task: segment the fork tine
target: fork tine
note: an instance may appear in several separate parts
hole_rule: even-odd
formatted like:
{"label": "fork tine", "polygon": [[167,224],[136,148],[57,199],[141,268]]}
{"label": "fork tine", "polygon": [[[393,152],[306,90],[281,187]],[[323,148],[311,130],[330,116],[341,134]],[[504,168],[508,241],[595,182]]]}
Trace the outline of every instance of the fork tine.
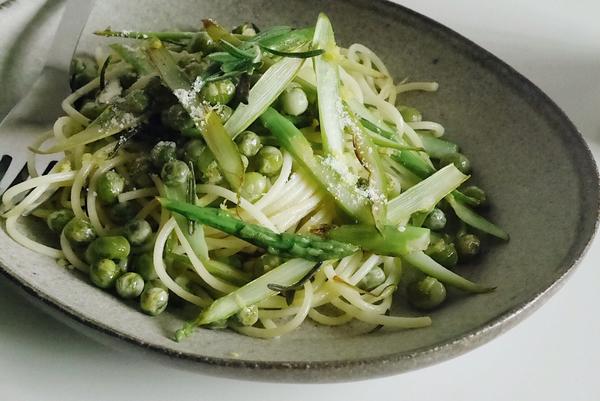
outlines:
{"label": "fork tine", "polygon": [[25,164],[24,160],[17,159],[17,160],[13,159],[8,167],[8,168],[0,180],[0,195],[2,195],[8,187],[17,177],[22,170]]}

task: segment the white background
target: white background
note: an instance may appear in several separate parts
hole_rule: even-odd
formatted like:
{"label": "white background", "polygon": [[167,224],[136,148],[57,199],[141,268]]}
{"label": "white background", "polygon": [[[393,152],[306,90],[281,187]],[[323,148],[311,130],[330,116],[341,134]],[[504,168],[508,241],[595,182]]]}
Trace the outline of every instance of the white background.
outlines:
{"label": "white background", "polygon": [[[537,312],[509,332],[478,349],[455,359],[429,368],[387,378],[345,384],[309,385],[270,384],[235,381],[198,375],[165,367],[137,355],[117,353],[94,342],[38,311],[0,277],[0,400],[156,400],[338,400],[397,399],[418,400],[599,400],[600,332],[598,309],[600,302],[600,247],[597,239],[577,270],[558,293]],[[404,4],[445,24],[499,56],[538,85],[564,109],[583,133],[598,160],[600,151],[600,4],[597,0],[579,1],[526,0],[480,1],[405,0]],[[0,15],[0,22],[7,22],[4,10]],[[9,45],[1,41],[0,49]]]}

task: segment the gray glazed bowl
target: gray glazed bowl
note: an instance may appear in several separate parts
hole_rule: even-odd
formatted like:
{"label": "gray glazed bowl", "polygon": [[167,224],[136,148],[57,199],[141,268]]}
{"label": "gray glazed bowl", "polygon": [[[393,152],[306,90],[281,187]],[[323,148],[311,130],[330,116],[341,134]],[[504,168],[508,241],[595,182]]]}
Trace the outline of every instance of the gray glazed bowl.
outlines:
{"label": "gray glazed bowl", "polygon": [[[472,161],[475,181],[487,189],[493,204],[489,215],[512,235],[509,244],[491,242],[489,250],[475,265],[463,267],[460,272],[474,280],[498,286],[495,293],[470,297],[454,296],[444,309],[431,313],[434,323],[430,328],[410,331],[381,330],[367,335],[359,325],[331,329],[305,323],[300,330],[277,340],[252,339],[231,332],[200,330],[186,342],[176,343],[168,338],[182,321],[172,312],[153,319],[139,313],[136,308],[90,286],[85,278],[17,245],[0,229],[0,263],[4,274],[67,321],[116,345],[133,344],[146,349],[163,363],[172,363],[187,369],[210,374],[260,380],[314,382],[339,381],[393,374],[445,360],[481,345],[516,324],[555,291],[581,257],[595,232],[599,197],[598,174],[592,157],[580,134],[566,116],[545,94],[507,65],[473,43],[437,23],[404,8],[384,1],[249,0],[241,2],[231,0],[170,2],[167,8],[162,1],[130,2],[106,0],[97,4],[79,48],[90,49],[103,41],[89,35],[90,31],[110,25],[114,28],[159,30],[174,26],[197,26],[201,18],[210,16],[230,25],[250,20],[262,25],[285,24],[300,26],[313,24],[320,10],[331,16],[339,43],[347,45],[357,41],[368,45],[382,57],[397,79],[436,80],[441,86],[438,93],[410,95],[405,102],[421,109],[429,119],[440,122],[447,128],[448,136],[459,143]],[[35,234],[36,227],[24,221],[22,229]]]}

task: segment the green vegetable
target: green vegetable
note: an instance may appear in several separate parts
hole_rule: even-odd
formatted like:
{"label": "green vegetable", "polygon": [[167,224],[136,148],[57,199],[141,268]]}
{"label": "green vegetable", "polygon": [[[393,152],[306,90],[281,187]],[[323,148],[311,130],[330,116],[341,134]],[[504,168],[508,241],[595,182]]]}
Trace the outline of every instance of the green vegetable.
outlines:
{"label": "green vegetable", "polygon": [[140,274],[132,272],[129,272],[122,275],[117,279],[116,284],[116,290],[119,296],[126,299],[137,298],[141,294],[144,289],[144,280]]}
{"label": "green vegetable", "polygon": [[119,104],[120,107],[123,111],[135,114],[141,114],[149,108],[150,104],[150,100],[147,94],[142,90],[137,89],[130,92]]}
{"label": "green vegetable", "polygon": [[338,70],[339,66],[334,61],[338,50],[336,45],[332,26],[326,14],[320,13],[316,25],[312,46],[313,48],[324,49],[325,53],[319,56],[314,59],[314,64],[318,97],[318,105],[323,146],[326,153],[331,155],[335,158],[341,158],[344,150],[344,142],[343,127],[339,109],[341,105],[341,101]]}
{"label": "green vegetable", "polygon": [[249,201],[253,203],[262,197],[263,194],[267,191],[269,183],[267,178],[263,175],[259,173],[255,172],[250,172],[245,174],[243,183],[240,192],[241,196]]}
{"label": "green vegetable", "polygon": [[147,75],[153,73],[153,68],[151,65],[143,55],[143,54],[140,50],[131,48],[131,47],[115,43],[108,46],[118,55],[118,56],[135,69],[138,74],[142,75]]}
{"label": "green vegetable", "polygon": [[166,308],[169,300],[169,295],[168,290],[158,286],[150,285],[146,285],[146,287],[141,294],[140,299],[140,307],[142,311],[149,315],[154,316],[158,315],[163,312]]}
{"label": "green vegetable", "polygon": [[190,176],[190,170],[188,166],[185,162],[178,160],[172,160],[163,165],[161,172],[161,178],[164,184],[168,187],[176,187],[184,185],[187,183]]}
{"label": "green vegetable", "polygon": [[106,289],[111,288],[115,283],[118,278],[122,273],[122,269],[111,259],[99,259],[91,264],[89,272],[89,276],[91,281],[97,286],[101,288]]}
{"label": "green vegetable", "polygon": [[415,108],[407,106],[399,106],[398,109],[400,112],[404,121],[409,122],[418,122],[422,120],[422,115],[419,110]]}
{"label": "green vegetable", "polygon": [[194,131],[196,134],[200,135],[200,133],[195,126],[195,125],[188,113],[181,104],[177,103],[169,107],[161,112],[161,122],[166,126],[176,131],[183,132],[190,132]]}
{"label": "green vegetable", "polygon": [[459,152],[459,146],[451,142],[426,134],[418,134],[423,144],[424,150],[428,153],[430,157],[438,159],[444,159],[450,156]]}
{"label": "green vegetable", "polygon": [[277,293],[277,292],[268,288],[268,284],[277,284],[284,287],[292,285],[309,273],[314,266],[314,262],[301,259],[292,259],[240,288],[216,300],[195,319],[187,323],[180,329],[176,332],[175,339],[180,341],[191,334],[196,327],[209,324],[227,318],[234,315],[247,305],[254,305],[265,299]]}
{"label": "green vegetable", "polygon": [[80,110],[80,113],[92,120],[96,119],[107,107],[107,104],[100,104],[95,101],[89,101],[84,103]]}
{"label": "green vegetable", "polygon": [[408,218],[412,213],[432,210],[439,202],[443,198],[449,194],[470,177],[463,174],[453,165],[448,165],[434,174],[399,195],[388,202],[388,224],[397,224],[403,220]]}
{"label": "green vegetable", "polygon": [[88,220],[83,218],[75,217],[66,224],[64,228],[64,233],[67,239],[72,243],[78,245],[82,245],[87,244],[93,241],[97,236],[97,234],[94,228]]}
{"label": "green vegetable", "polygon": [[404,260],[423,273],[427,275],[435,278],[443,283],[450,285],[462,290],[473,293],[484,293],[492,291],[496,288],[494,287],[489,287],[474,283],[449,270],[422,252],[414,252],[403,257]]}
{"label": "green vegetable", "polygon": [[446,267],[451,268],[455,267],[458,261],[458,254],[455,245],[451,242],[447,242],[443,239],[439,239],[431,244],[425,251],[425,253],[437,262]]}
{"label": "green vegetable", "polygon": [[251,326],[255,324],[258,320],[258,307],[255,305],[249,305],[251,306],[246,306],[241,309],[237,314],[237,318],[240,323],[245,326]]}
{"label": "green vegetable", "polygon": [[412,283],[407,287],[407,295],[409,303],[414,307],[418,309],[430,310],[435,308],[442,304],[446,298],[446,290],[444,285],[436,279],[429,276]]}
{"label": "green vegetable", "polygon": [[397,161],[409,170],[420,178],[424,179],[435,173],[436,170],[420,156],[418,152],[414,151],[404,150],[406,151],[397,152],[391,155],[392,159]]}
{"label": "green vegetable", "polygon": [[109,215],[112,221],[117,224],[124,224],[134,218],[139,208],[132,202],[129,201],[125,202],[120,202],[115,204],[111,206],[108,210]]}
{"label": "green vegetable", "polygon": [[187,48],[189,52],[195,52],[202,51],[205,55],[216,51],[218,46],[214,40],[210,36],[207,32],[201,31],[192,36],[189,43]]}
{"label": "green vegetable", "polygon": [[175,41],[188,40],[194,37],[198,32],[182,32],[178,31],[174,32],[165,31],[161,32],[152,32],[122,31],[114,31],[109,28],[103,30],[95,31],[94,34],[99,36],[138,39],[146,40],[150,38],[155,38],[167,41]]}
{"label": "green vegetable", "polygon": [[207,148],[205,142],[201,139],[192,139],[185,144],[184,149],[184,162],[192,162],[195,166],[201,164],[205,164],[200,159],[205,156],[205,152]]}
{"label": "green vegetable", "polygon": [[475,206],[485,205],[487,202],[487,198],[486,194],[484,190],[477,186],[468,186],[461,190],[462,194],[470,198],[475,200],[476,202]]}
{"label": "green vegetable", "polygon": [[371,290],[379,286],[385,281],[386,277],[385,273],[383,269],[377,266],[375,266],[362,278],[358,284],[359,287],[367,290]]}
{"label": "green vegetable", "polygon": [[74,215],[71,209],[61,209],[52,212],[46,217],[46,221],[47,225],[53,232],[57,233],[61,233],[65,227],[74,217]]}
{"label": "green vegetable", "polygon": [[393,226],[386,225],[379,230],[373,226],[365,225],[344,225],[329,230],[326,234],[327,238],[346,243],[350,243],[365,250],[371,251],[379,255],[400,256],[413,252],[427,249],[429,242],[429,230],[417,227],[407,226],[400,229]]}
{"label": "green vegetable", "polygon": [[152,253],[142,253],[134,256],[133,263],[133,267],[134,271],[138,273],[145,281],[149,281],[154,280],[158,278],[154,266]]}
{"label": "green vegetable", "polygon": [[446,225],[447,221],[445,213],[440,209],[434,208],[427,216],[423,224],[423,226],[432,230],[437,231],[442,230]]}
{"label": "green vegetable", "polygon": [[171,161],[176,159],[176,146],[175,142],[169,141],[158,141],[152,149],[150,153],[150,158],[153,164],[157,169],[161,169],[167,163]]}
{"label": "green vegetable", "polygon": [[465,205],[457,200],[453,195],[451,195],[446,197],[446,199],[458,217],[461,220],[470,226],[504,240],[509,240],[509,235],[504,230],[487,220],[470,209]]}
{"label": "green vegetable", "polygon": [[113,204],[117,201],[118,195],[122,193],[125,187],[125,180],[122,176],[117,173],[113,171],[108,171],[100,176],[97,182],[97,189],[96,189],[98,198],[102,203],[108,205]]}
{"label": "green vegetable", "polygon": [[92,57],[83,55],[85,56],[77,56],[72,58],[71,65],[71,77],[70,86],[73,91],[83,86],[98,76],[98,65]]}
{"label": "green vegetable", "polygon": [[293,83],[288,86],[279,97],[283,110],[286,114],[294,116],[298,116],[304,113],[308,108],[309,103],[306,94],[299,85]]}
{"label": "green vegetable", "polygon": [[476,255],[479,253],[481,244],[480,239],[476,235],[472,234],[464,234],[458,236],[456,241],[459,254],[463,257],[471,257]]}
{"label": "green vegetable", "polygon": [[359,248],[353,245],[333,240],[325,240],[316,236],[285,233],[278,234],[262,226],[248,223],[233,217],[227,212],[221,209],[201,207],[167,199],[159,198],[161,204],[167,209],[180,214],[189,219],[205,224],[246,241],[252,244],[265,249],[268,253],[285,257],[300,257],[310,260],[318,261],[341,258],[354,252]]}
{"label": "green vegetable", "polygon": [[387,198],[388,182],[378,150],[373,143],[362,127],[359,121],[350,110],[347,110],[349,122],[347,130],[351,131],[355,153],[363,167],[368,171],[368,197],[371,203],[371,210],[376,227],[381,230],[382,226],[386,224],[387,212]]}
{"label": "green vegetable", "polygon": [[248,103],[238,105],[232,116],[225,124],[225,128],[229,135],[234,138],[245,130],[257,119],[265,112],[294,78],[303,63],[302,59],[284,58],[267,69],[249,91],[248,99]]}
{"label": "green vegetable", "polygon": [[273,146],[265,146],[259,151],[256,157],[256,161],[258,166],[258,170],[259,172],[268,176],[272,176],[278,174],[281,169],[283,162],[283,156],[281,151],[277,148]]}
{"label": "green vegetable", "polygon": [[131,250],[130,245],[126,238],[122,236],[107,236],[103,237],[100,237],[91,242],[86,251],[87,258],[92,262],[103,259],[109,259],[117,261],[127,259]]}
{"label": "green vegetable", "polygon": [[214,156],[224,177],[234,190],[240,189],[244,173],[244,167],[239,153],[237,147],[223,126],[220,119],[217,114],[211,111],[206,117],[206,130],[204,134],[204,138],[207,144]]}
{"label": "green vegetable", "polygon": [[324,189],[346,213],[363,223],[369,224],[373,223],[373,216],[370,209],[369,200],[353,185],[348,184],[331,165],[331,161],[314,155],[312,147],[301,132],[287,119],[270,107],[261,117],[262,123],[277,139],[282,148],[289,152],[296,163]]}
{"label": "green vegetable", "polygon": [[262,147],[261,139],[258,135],[251,131],[244,131],[236,140],[238,148],[242,155],[249,157],[255,156],[259,151]]}
{"label": "green vegetable", "polygon": [[232,100],[234,96],[236,91],[236,87],[234,83],[229,79],[225,79],[215,82],[211,82],[205,85],[202,89],[200,93],[201,98],[209,103],[213,105],[220,104],[224,105],[228,103]]}
{"label": "green vegetable", "polygon": [[152,233],[152,229],[149,223],[145,220],[133,220],[125,225],[125,234],[128,240],[132,245],[137,246],[144,244],[151,237]]}
{"label": "green vegetable", "polygon": [[[71,149],[77,146],[85,145],[117,134],[137,126],[141,120],[141,116],[135,115],[120,108],[120,103],[112,103],[94,120],[83,130],[43,150],[38,148],[29,148],[32,152],[40,154],[51,154],[60,152]],[[124,100],[126,100],[131,95],[127,95]]]}
{"label": "green vegetable", "polygon": [[471,169],[471,165],[469,159],[461,153],[455,153],[447,155],[441,160],[443,164],[447,165],[453,163],[462,173],[466,174],[470,173]]}

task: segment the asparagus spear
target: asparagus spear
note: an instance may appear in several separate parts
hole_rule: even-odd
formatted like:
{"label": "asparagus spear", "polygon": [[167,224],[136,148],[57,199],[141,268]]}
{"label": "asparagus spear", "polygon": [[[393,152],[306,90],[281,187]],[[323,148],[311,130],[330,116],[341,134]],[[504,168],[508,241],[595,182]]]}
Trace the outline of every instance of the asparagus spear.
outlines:
{"label": "asparagus spear", "polygon": [[317,236],[285,233],[276,233],[265,227],[245,222],[232,216],[227,212],[221,209],[195,206],[187,203],[160,198],[161,204],[167,209],[180,214],[189,219],[205,224],[246,241],[254,245],[265,249],[268,253],[285,257],[298,257],[315,261],[321,261],[341,258],[357,251],[358,247],[354,245],[333,240],[323,239]]}
{"label": "asparagus spear", "polygon": [[428,246],[429,242],[429,230],[424,228],[409,226],[404,227],[401,230],[396,227],[387,225],[378,230],[374,226],[366,225],[345,225],[334,228],[326,233],[326,237],[335,240],[355,244],[365,250],[371,251],[379,255],[394,256],[402,256],[412,252],[425,250]]}
{"label": "asparagus spear", "polygon": [[271,296],[277,294],[277,291],[272,290],[269,285],[274,284],[278,287],[284,288],[295,284],[309,273],[316,263],[302,259],[293,259],[286,262],[240,288],[216,300],[195,319],[185,324],[181,329],[177,330],[175,337],[175,341],[180,341],[191,334],[195,328],[228,318],[236,313],[246,306],[254,305]]}

